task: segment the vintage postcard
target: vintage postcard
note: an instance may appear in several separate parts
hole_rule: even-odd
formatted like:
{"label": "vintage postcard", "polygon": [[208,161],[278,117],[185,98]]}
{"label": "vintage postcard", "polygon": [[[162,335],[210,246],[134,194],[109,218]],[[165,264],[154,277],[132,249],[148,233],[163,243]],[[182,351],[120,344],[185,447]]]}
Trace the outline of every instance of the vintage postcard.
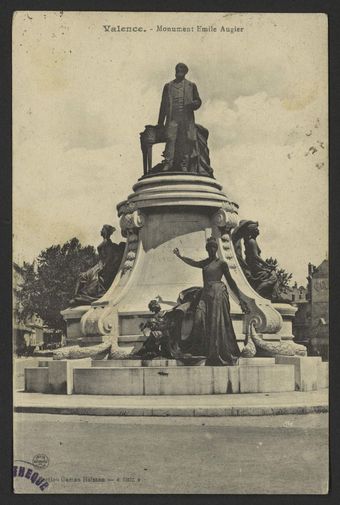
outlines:
{"label": "vintage postcard", "polygon": [[13,489],[19,494],[160,494],[328,494],[328,276],[328,22],[326,14],[16,11],[13,18],[13,203],[14,225],[13,300],[14,438]]}

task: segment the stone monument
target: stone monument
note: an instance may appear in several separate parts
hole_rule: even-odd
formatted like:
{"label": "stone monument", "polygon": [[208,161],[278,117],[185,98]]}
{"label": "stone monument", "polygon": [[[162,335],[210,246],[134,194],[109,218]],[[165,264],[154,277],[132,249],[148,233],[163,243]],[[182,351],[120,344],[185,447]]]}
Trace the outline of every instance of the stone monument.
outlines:
{"label": "stone monument", "polygon": [[[125,200],[116,204],[122,234],[126,239],[126,246],[122,261],[114,281],[102,297],[89,304],[67,309],[62,312],[67,324],[67,336],[69,343],[98,344],[112,337],[117,338],[120,346],[128,352],[136,352],[146,340],[139,327],[151,316],[146,308],[149,301],[157,297],[165,308],[171,307],[177,300],[179,293],[194,286],[202,285],[201,273],[196,269],[191,269],[180,263],[172,253],[174,248],[180,247],[184,254],[198,259],[204,250],[206,240],[212,236],[216,241],[218,258],[226,263],[238,288],[238,295],[230,291],[230,311],[238,344],[241,350],[249,336],[251,324],[264,341],[278,342],[282,340],[292,342],[292,324],[295,308],[287,304],[275,304],[266,296],[267,292],[257,289],[241,262],[232,232],[236,227],[236,234],[243,237],[244,223],[238,223],[238,206],[227,194],[213,176],[207,143],[208,131],[202,126],[195,124],[194,113],[202,104],[196,85],[185,78],[189,67],[181,63],[176,66],[175,79],[164,86],[157,126],[149,125],[141,135],[141,144],[143,156],[143,175],[133,187],[133,193]],[[165,142],[164,160],[152,167],[152,145],[159,142]],[[247,304],[248,314],[241,312],[240,303]],[[275,284],[275,276],[268,283],[270,291]]]}
{"label": "stone monument", "polygon": [[[117,271],[110,239],[112,229],[104,226],[102,233],[104,239],[99,251],[100,261],[89,271],[81,275],[72,306],[62,311],[67,327],[67,347],[55,351],[52,361],[39,363],[39,367],[25,369],[25,390],[33,392],[58,392],[82,394],[133,395],[216,394],[230,393],[307,391],[325,387],[326,368],[319,357],[306,357],[306,347],[293,342],[292,323],[296,309],[289,304],[275,302],[276,277],[262,259],[257,241],[258,222],[238,220],[238,206],[213,176],[207,143],[208,130],[195,123],[194,112],[202,105],[197,86],[184,78],[189,68],[183,64],[177,64],[175,79],[164,86],[158,124],[147,125],[140,138],[143,157],[143,176],[134,184],[132,193],[117,205],[121,232],[126,241],[122,258]],[[159,142],[165,142],[164,161],[152,166],[152,146]]]}

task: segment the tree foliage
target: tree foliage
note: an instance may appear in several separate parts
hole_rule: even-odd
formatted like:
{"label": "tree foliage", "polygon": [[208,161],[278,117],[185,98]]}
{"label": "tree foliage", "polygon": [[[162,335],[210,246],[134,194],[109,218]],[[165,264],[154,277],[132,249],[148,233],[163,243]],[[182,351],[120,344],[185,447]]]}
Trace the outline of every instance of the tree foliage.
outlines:
{"label": "tree foliage", "polygon": [[279,295],[285,294],[289,291],[290,284],[292,277],[292,273],[288,273],[285,269],[279,267],[277,259],[270,257],[265,260],[268,265],[275,270],[278,280],[278,287]]}
{"label": "tree foliage", "polygon": [[15,288],[15,294],[17,299],[18,315],[19,320],[23,322],[35,314],[40,317],[47,326],[57,332],[65,332],[65,323],[59,312],[69,306],[69,301],[73,296],[79,274],[89,269],[99,260],[95,248],[91,246],[82,246],[77,238],[73,238],[62,245],[54,245],[42,251],[33,263],[24,262],[22,265],[14,264],[14,269],[18,278]]}

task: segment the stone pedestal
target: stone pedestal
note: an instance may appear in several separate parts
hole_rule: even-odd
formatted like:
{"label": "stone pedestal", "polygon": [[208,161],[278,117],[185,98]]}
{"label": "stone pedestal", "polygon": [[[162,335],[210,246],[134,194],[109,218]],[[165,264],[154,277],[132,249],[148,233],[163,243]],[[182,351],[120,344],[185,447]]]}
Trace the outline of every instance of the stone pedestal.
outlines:
{"label": "stone pedestal", "polygon": [[278,332],[276,333],[276,337],[282,340],[292,340],[294,337],[292,331],[292,324],[297,308],[289,304],[285,303],[272,303],[275,310],[279,312],[282,318],[282,326]]}
{"label": "stone pedestal", "polygon": [[[239,289],[241,299],[247,303],[250,311],[246,316],[241,311],[238,299],[229,287],[231,317],[240,349],[244,346],[245,339],[249,336],[247,350],[250,356],[256,349],[248,345],[251,337],[255,339],[254,329],[262,341],[279,342],[292,339],[292,321],[296,309],[288,304],[273,304],[254,291],[247,281],[238,262],[231,237],[231,232],[238,222],[237,205],[224,193],[220,184],[212,178],[182,173],[147,176],[134,185],[132,194],[117,206],[122,234],[126,239],[126,247],[118,273],[112,285],[103,297],[90,305],[66,309],[62,313],[67,324],[67,343],[89,346],[104,342],[111,344],[111,356],[121,357],[139,349],[147,338],[141,334],[140,324],[151,316],[147,308],[150,299],[158,298],[163,309],[170,309],[176,304],[179,293],[187,288],[203,285],[202,270],[186,265],[173,254],[173,248],[178,247],[184,255],[198,260],[206,256],[205,245],[207,237],[214,236],[218,245],[218,256],[228,264],[231,274]],[[238,367],[188,366],[179,360],[110,360],[72,359],[48,361],[35,369],[26,369],[26,391],[105,395],[160,395],[286,392],[309,387],[305,378],[308,366],[301,359],[288,361],[266,357],[240,358]],[[319,382],[325,383],[325,370],[318,367]]]}
{"label": "stone pedestal", "polygon": [[237,205],[224,193],[220,184],[212,178],[185,173],[173,174],[146,176],[134,185],[132,194],[117,206],[122,233],[127,239],[126,250],[118,273],[111,287],[103,297],[88,307],[71,308],[62,312],[67,324],[68,340],[73,343],[75,339],[86,339],[86,345],[99,342],[109,335],[118,336],[118,344],[123,351],[130,352],[139,348],[143,341],[139,324],[150,316],[147,306],[150,300],[159,297],[163,309],[169,309],[176,303],[179,293],[186,288],[202,285],[202,271],[182,263],[173,253],[173,248],[178,247],[184,255],[201,260],[205,255],[205,242],[208,237],[214,236],[218,243],[218,256],[228,263],[231,274],[238,286],[243,300],[247,302],[251,312],[247,317],[241,312],[238,301],[230,289],[231,316],[239,345],[242,349],[247,330],[252,322],[263,338],[276,340],[281,338],[291,338],[291,306],[276,308],[270,301],[261,297],[249,285],[237,260],[229,232],[238,224]]}
{"label": "stone pedestal", "polygon": [[[61,313],[66,323],[67,327],[67,345],[75,345],[80,344],[83,336],[81,329],[80,322],[83,315],[90,309],[91,305],[85,305],[73,308],[69,308],[65,310],[61,311]],[[102,342],[101,336],[96,343]]]}

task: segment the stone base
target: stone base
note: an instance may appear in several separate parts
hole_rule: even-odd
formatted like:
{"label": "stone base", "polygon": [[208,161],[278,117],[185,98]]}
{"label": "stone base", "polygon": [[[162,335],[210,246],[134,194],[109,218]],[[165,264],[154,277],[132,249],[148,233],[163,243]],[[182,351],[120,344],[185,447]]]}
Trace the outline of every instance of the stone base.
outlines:
{"label": "stone base", "polygon": [[162,366],[170,367],[177,366],[177,361],[170,359],[156,359],[152,360],[132,359],[114,359],[110,360],[93,360],[91,364],[92,367],[102,367],[117,368],[126,367],[130,368],[139,367],[164,367]]}
{"label": "stone base", "polygon": [[260,393],[269,392],[295,391],[294,367],[290,365],[260,364],[255,364],[250,366],[218,367],[207,366],[203,367],[163,367],[121,368],[108,366],[74,370],[74,393],[79,394],[122,395],[194,395],[256,392]]}
{"label": "stone base", "polygon": [[91,365],[92,367],[96,367],[104,368],[102,367],[114,368],[129,367],[127,368],[142,367],[142,360],[138,359],[108,359],[106,360],[92,360]]}
{"label": "stone base", "polygon": [[74,370],[74,394],[115,395],[195,395],[235,393],[239,391],[238,367],[182,367],[159,367],[127,368],[97,367]]}
{"label": "stone base", "polygon": [[60,393],[73,394],[73,370],[76,368],[87,367],[91,366],[91,358],[83,358],[83,359],[51,361],[48,365],[49,379],[49,383],[50,391],[56,393]]}
{"label": "stone base", "polygon": [[59,360],[43,361],[39,362],[37,368],[25,368],[25,391],[30,392],[50,393],[61,394],[73,394],[73,368],[90,367],[91,365],[91,358],[83,358],[85,359],[65,360]]}
{"label": "stone base", "polygon": [[48,368],[46,367],[42,367],[29,367],[25,368],[25,392],[44,393],[49,393]]}
{"label": "stone base", "polygon": [[238,361],[239,366],[255,366],[274,365],[275,363],[275,358],[268,357],[258,358],[254,357],[252,358],[239,358],[239,363]]}
{"label": "stone base", "polygon": [[77,360],[40,361],[37,368],[25,368],[25,388],[27,392],[47,393],[103,395],[201,395],[235,393],[267,393],[299,391],[314,391],[328,386],[328,363],[323,363],[319,357],[295,357],[279,356],[275,358],[240,358],[238,366],[215,367],[209,366],[188,366],[176,360],[157,359],[153,360],[129,360],[125,359],[107,360],[92,360],[88,358]]}
{"label": "stone base", "polygon": [[282,392],[289,392],[295,390],[294,373],[294,368],[290,365],[275,365],[241,366],[239,371],[240,379],[240,393],[259,393]]}
{"label": "stone base", "polygon": [[[312,391],[318,389],[318,378],[319,368],[322,363],[320,357],[288,356],[277,356],[275,360],[277,364],[286,365],[294,365],[295,389],[301,391]],[[322,374],[320,371],[320,378]]]}

